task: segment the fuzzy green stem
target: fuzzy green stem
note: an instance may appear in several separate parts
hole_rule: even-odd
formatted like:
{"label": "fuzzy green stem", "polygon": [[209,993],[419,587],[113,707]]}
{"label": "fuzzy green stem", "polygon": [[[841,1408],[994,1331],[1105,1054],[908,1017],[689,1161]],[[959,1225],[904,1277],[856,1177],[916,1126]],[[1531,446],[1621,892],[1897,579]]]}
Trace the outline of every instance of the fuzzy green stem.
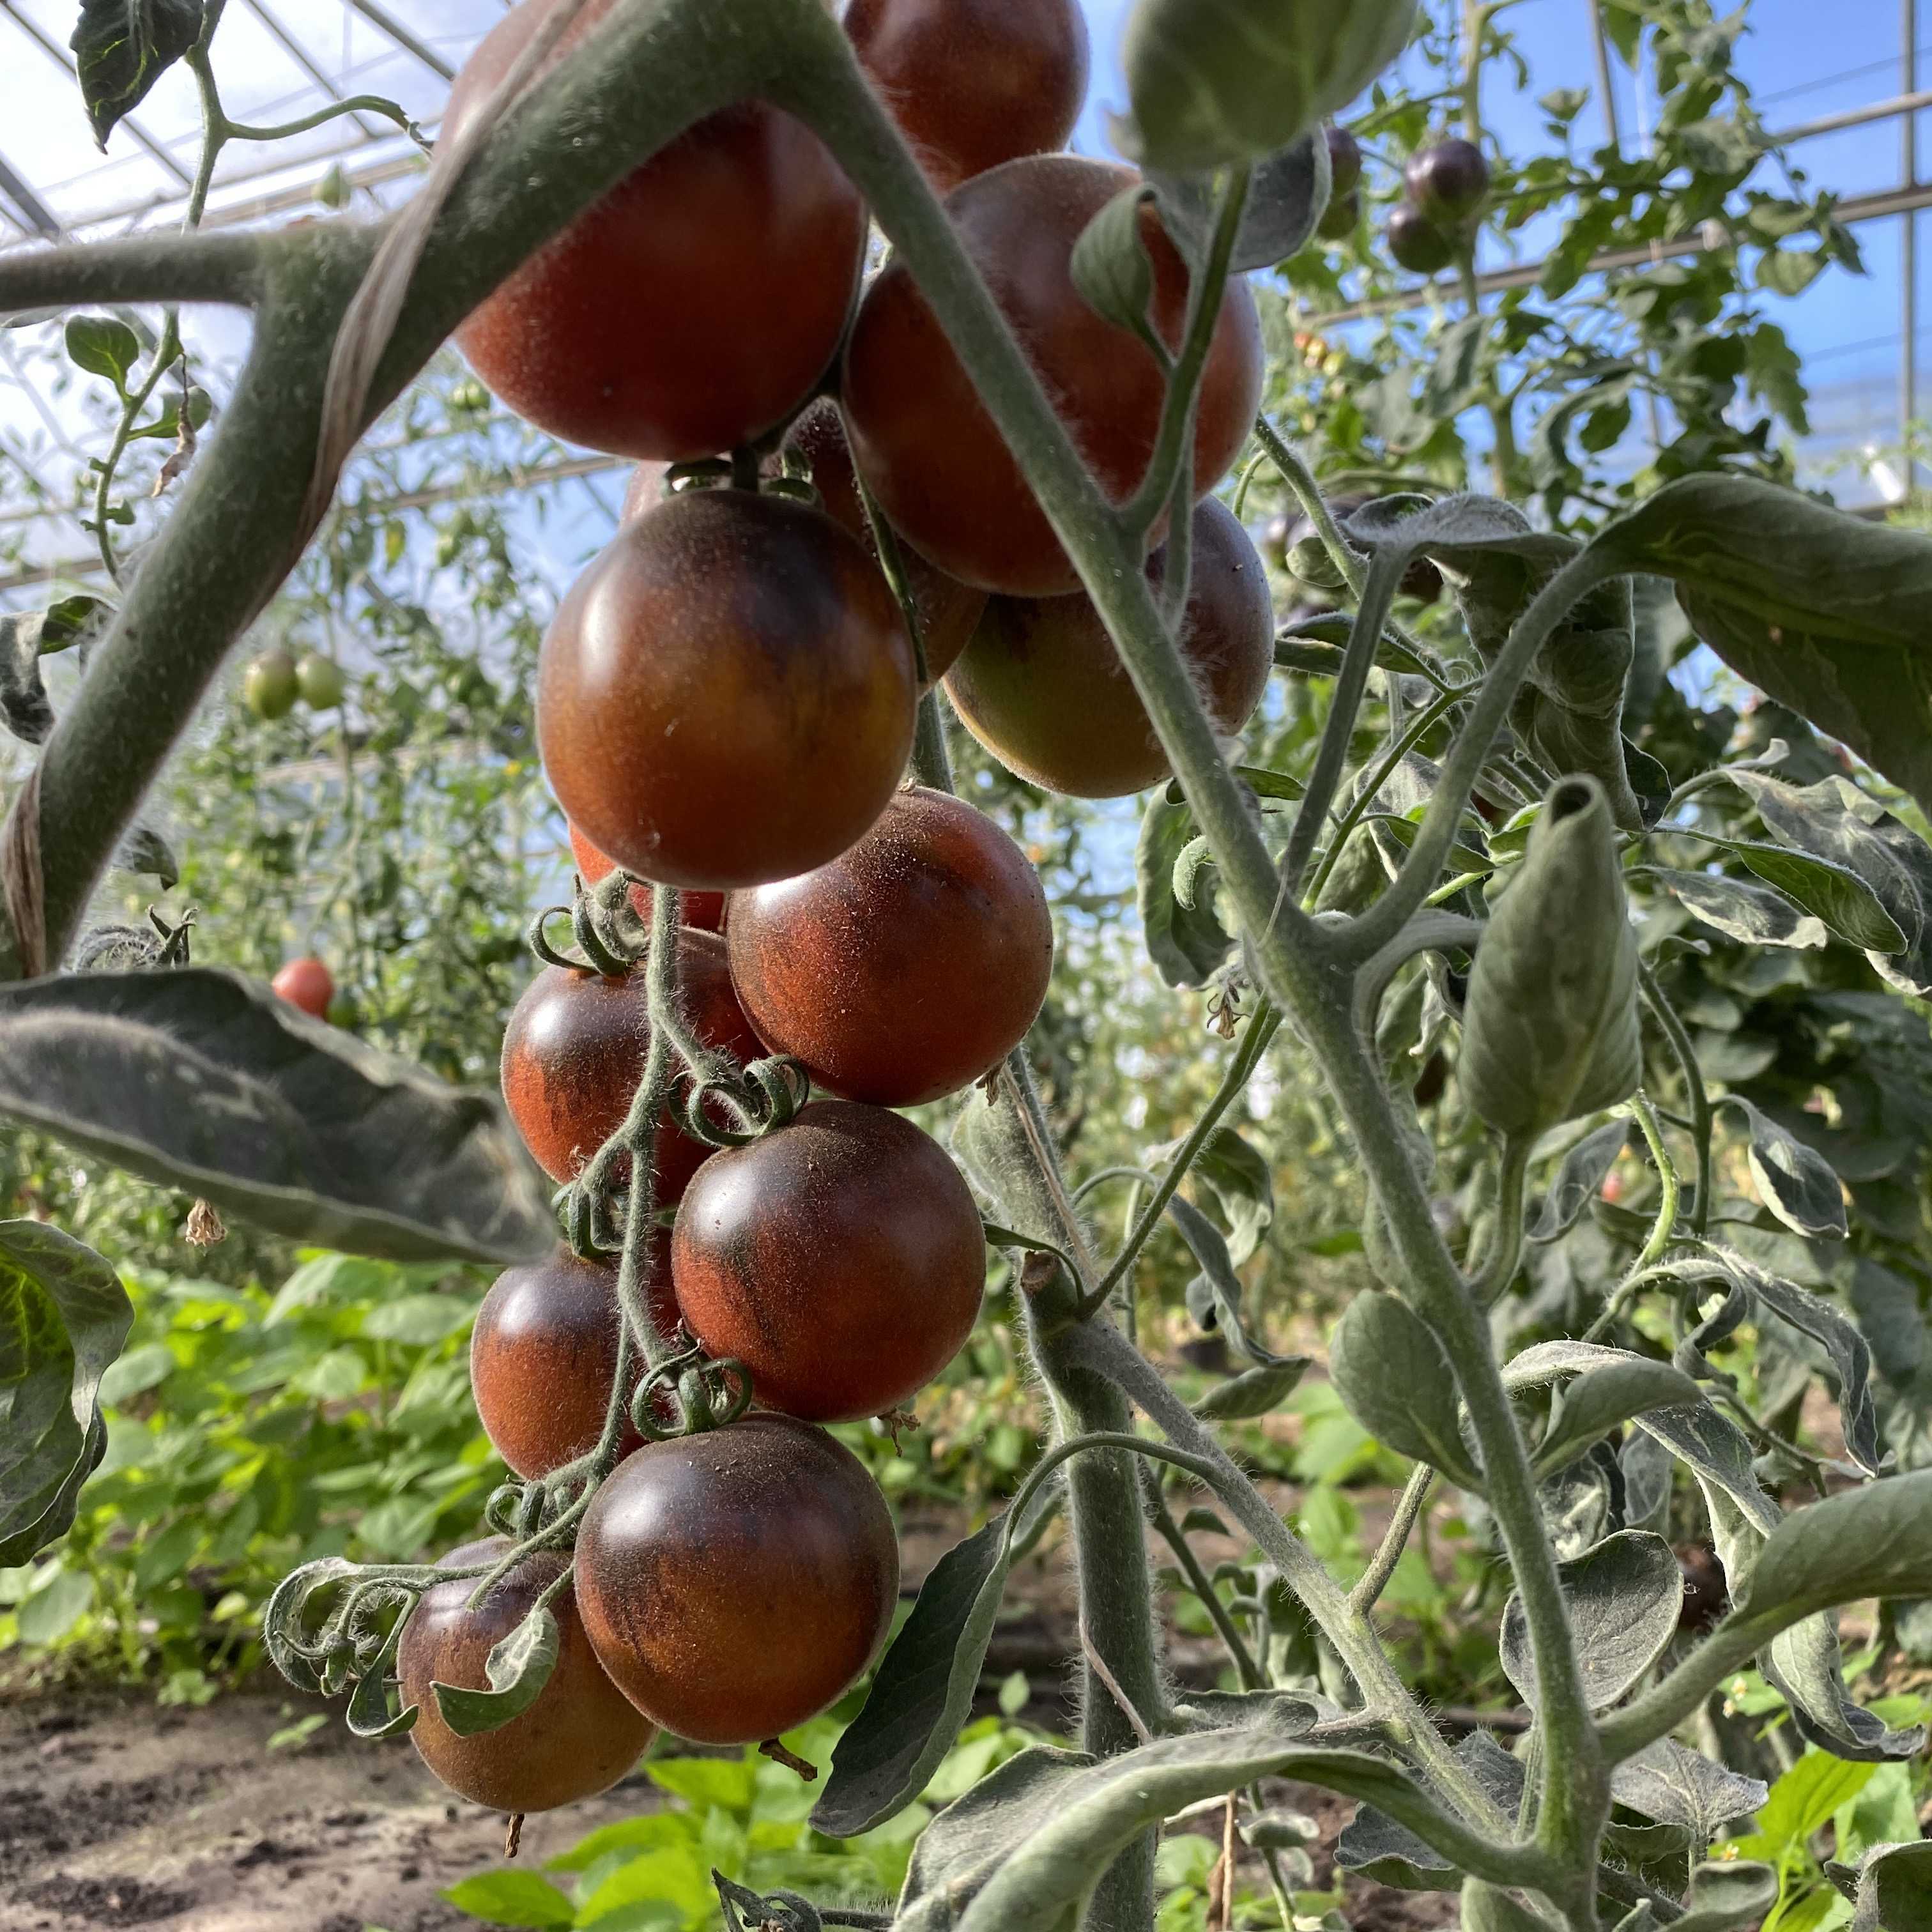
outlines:
{"label": "fuzzy green stem", "polygon": [[1418,1463],[1412,1470],[1396,1504],[1393,1518],[1368,1568],[1349,1595],[1350,1608],[1358,1616],[1366,1617],[1370,1612],[1392,1577],[1409,1538],[1425,1507],[1437,1472],[1428,1465]]}
{"label": "fuzzy green stem", "polygon": [[1642,998],[1670,1045],[1684,1080],[1691,1114],[1696,1164],[1695,1197],[1692,1210],[1692,1233],[1701,1240],[1707,1229],[1711,1209],[1712,1152],[1714,1114],[1690,1036],[1648,964],[1639,964],[1639,986]]}
{"label": "fuzzy green stem", "polygon": [[1500,1160],[1498,1181],[1498,1220],[1494,1238],[1479,1274],[1470,1282],[1469,1294],[1478,1306],[1486,1308],[1508,1289],[1520,1262],[1524,1240],[1527,1174],[1534,1142],[1526,1137],[1513,1136],[1505,1141]]}
{"label": "fuzzy green stem", "polygon": [[1104,1276],[1082,1300],[1080,1310],[1083,1318],[1098,1310],[1126,1277],[1180,1184],[1205,1147],[1230,1106],[1244,1091],[1262,1055],[1280,1028],[1280,1014],[1264,1000],[1256,1009],[1214,1096],[1175,1154]]}

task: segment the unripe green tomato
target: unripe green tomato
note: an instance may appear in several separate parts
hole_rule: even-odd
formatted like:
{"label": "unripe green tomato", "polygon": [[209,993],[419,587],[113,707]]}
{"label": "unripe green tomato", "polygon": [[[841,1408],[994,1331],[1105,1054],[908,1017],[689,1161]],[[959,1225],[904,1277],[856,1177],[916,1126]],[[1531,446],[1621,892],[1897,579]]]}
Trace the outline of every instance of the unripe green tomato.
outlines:
{"label": "unripe green tomato", "polygon": [[243,697],[250,710],[261,719],[272,720],[284,717],[293,708],[300,690],[296,663],[286,651],[275,647],[262,653],[248,665],[243,681]]}
{"label": "unripe green tomato", "polygon": [[1359,194],[1352,190],[1346,193],[1334,193],[1316,225],[1316,234],[1321,239],[1338,242],[1354,233],[1360,220],[1361,203]]}
{"label": "unripe green tomato", "polygon": [[297,677],[302,700],[311,708],[320,710],[334,708],[341,703],[346,688],[346,677],[340,665],[333,660],[314,651],[304,653],[297,665]]}

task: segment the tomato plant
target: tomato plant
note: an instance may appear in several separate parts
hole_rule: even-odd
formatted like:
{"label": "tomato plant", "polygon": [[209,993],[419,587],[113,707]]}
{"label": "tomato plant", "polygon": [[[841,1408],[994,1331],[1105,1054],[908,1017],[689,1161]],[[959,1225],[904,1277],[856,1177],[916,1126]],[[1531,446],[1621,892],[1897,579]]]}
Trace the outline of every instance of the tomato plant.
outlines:
{"label": "tomato plant", "polygon": [[[940,1798],[910,1857],[892,1923],[1147,1932],[1217,1889],[1168,1826],[1201,1807],[1221,1820],[1223,1925],[1240,1845],[1283,1926],[1303,1904],[1298,1826],[1258,1809],[1269,1780],[1324,1786],[1360,1807],[1330,1848],[1338,1868],[1454,1889],[1480,1932],[1715,1931],[1833,1910],[1810,1846],[1826,1816],[1790,1739],[1774,1797],[1742,1712],[1837,1763],[1904,1766],[1922,1748],[1921,1703],[1880,1695],[1932,1597],[1932,1431],[1922,1382],[1932,803],[1922,616],[1932,541],[1783,488],[1768,428],[1727,414],[1746,373],[1793,406],[1778,341],[1738,297],[1733,266],[1672,284],[1640,269],[1627,367],[1580,353],[1559,314],[1484,307],[1472,252],[1490,230],[1574,202],[1545,292],[1559,300],[1620,223],[1624,244],[1727,218],[1847,254],[1828,206],[1753,196],[1729,38],[1698,0],[1611,11],[1672,112],[1652,157],[1516,168],[1485,136],[1483,60],[1508,50],[1495,9],[1469,9],[1454,46],[1410,0],[1308,8],[1291,37],[1258,1],[1138,0],[1125,44],[1138,170],[1031,154],[972,176],[941,205],[893,122],[976,101],[886,98],[850,38],[808,0],[519,12],[496,52],[543,21],[583,34],[513,111],[479,90],[411,213],[318,236],[248,232],[0,256],[0,304],[226,298],[255,309],[253,361],[140,571],[119,575],[110,463],[96,484],[102,566],[116,598],[10,622],[6,716],[45,742],[1,842],[8,980],[0,990],[0,1111],[149,1180],[192,1193],[188,1231],[212,1240],[224,1216],[405,1267],[490,1262],[500,1279],[471,1346],[475,1394],[514,1478],[481,1444],[419,1505],[397,1488],[358,1531],[290,1513],[297,1566],[261,1616],[262,1647],[307,1692],[343,1691],[370,1736],[412,1730],[458,1789],[520,1810],[622,1774],[652,1727],[807,1762],[783,1735],[869,1676],[810,1814],[828,1839],[860,1838]],[[134,824],[202,690],[316,530],[344,448],[459,328],[558,357],[596,440],[670,465],[563,598],[536,668],[536,741],[570,824],[609,864],[528,934],[544,967],[512,1018],[502,1057],[508,1113],[358,1039],[296,1018],[257,980],[188,962],[192,921],[80,930],[97,879],[118,857],[166,875],[163,842]],[[1078,1094],[1057,1076],[1050,1106],[1018,1041],[1040,1007],[1041,904],[953,788],[949,703],[1024,774],[1021,725],[1112,761],[1066,790],[1126,790],[1168,778],[1141,809],[1134,870],[1144,982],[1202,995],[1198,1094],[1178,1120],[1137,1114],[1121,1159],[1097,1162],[1057,1131]],[[0,1559],[18,1625],[138,1630],[141,1590],[202,1548],[193,1515],[135,1523],[131,1591],[112,1514],[150,1508],[110,1422],[177,1369],[122,1366],[136,1316],[98,1254],[34,1215],[0,1224],[18,1433],[0,1483]],[[878,1418],[964,1354],[976,1377],[1038,1378],[1046,1440],[981,1459],[1012,1478],[1003,1513],[934,1568],[896,1635],[899,1562],[890,1507],[820,1418]],[[604,355],[612,279],[705,286],[653,204],[687,169],[793,126],[807,146],[757,194],[836,203],[848,243],[761,288],[797,232],[762,235],[731,298],[633,343],[703,429],[656,412]],[[1245,278],[1338,291],[1350,136],[1454,263],[1463,310],[1415,358],[1369,380],[1312,330],[1262,388],[1258,313]],[[943,1788],[1016,1564],[1055,1534],[1072,1564],[1078,1748],[989,1751],[970,1789]],[[1313,1117],[1306,1141],[1333,1224],[1297,1268],[1348,1256],[1323,1381],[1288,1352],[1270,1108]],[[1868,1923],[1924,1889],[1916,1816],[1832,1814],[1833,1882]],[[64,340],[119,404],[118,446],[182,356],[172,316],[147,352],[118,317],[76,316]],[[1580,488],[1580,447],[1647,391],[1684,406],[1641,478]],[[1262,568],[1234,505],[1294,507],[1286,560],[1331,606],[1273,634]],[[1438,102],[1359,95],[1410,39],[1460,85],[1462,132],[1444,140]],[[992,595],[944,688],[919,676],[946,585]],[[1445,1689],[1516,1699],[1524,1744],[1450,1741]],[[317,1400],[358,1401],[376,1311],[313,1367]],[[727,1923],[826,1925],[802,1894],[764,1897],[722,1871]],[[1226,1660],[1213,1690],[1167,1667],[1168,1602]],[[438,1286],[424,1388],[446,1392],[468,1299]],[[860,196],[892,259],[844,330]],[[501,1540],[414,1562],[452,1495]],[[794,420],[835,379],[855,476]],[[945,1142],[827,1084],[950,1108]],[[367,584],[374,542],[322,538],[339,597]],[[1400,1479],[1372,1548],[1344,1477]],[[36,679],[50,644],[87,646],[57,715]],[[735,895],[725,938],[692,928],[686,890]],[[1496,494],[1472,490],[1466,416],[1486,418]],[[400,944],[455,950],[454,916],[398,918]],[[285,748],[315,728],[284,703],[253,707]],[[446,662],[435,625],[392,616],[422,662]],[[1390,1626],[1442,1619],[1406,1674]],[[1848,1663],[1838,1612],[1886,1605]],[[1295,1479],[1292,1514],[1252,1477],[1263,1460]],[[968,795],[1030,808],[984,763]],[[477,703],[521,761],[527,720]],[[98,124],[129,98],[83,74]],[[1530,456],[1516,440],[1526,399],[1546,404]]]}

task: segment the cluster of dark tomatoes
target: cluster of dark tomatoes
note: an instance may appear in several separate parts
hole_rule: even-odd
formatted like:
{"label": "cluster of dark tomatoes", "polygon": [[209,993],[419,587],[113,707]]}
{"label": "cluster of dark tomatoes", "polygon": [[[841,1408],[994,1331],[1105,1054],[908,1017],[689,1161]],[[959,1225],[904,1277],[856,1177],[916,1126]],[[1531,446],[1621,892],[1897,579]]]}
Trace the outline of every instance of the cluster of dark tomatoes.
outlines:
{"label": "cluster of dark tomatoes", "polygon": [[[748,1372],[754,1407],[726,1426],[662,1441],[633,1437],[581,1521],[574,1553],[533,1556],[473,1607],[473,1576],[432,1587],[404,1632],[398,1666],[424,1757],[457,1790],[513,1812],[545,1808],[601,1790],[624,1774],[656,1727],[714,1744],[772,1739],[835,1701],[876,1654],[898,1594],[896,1538],[884,1500],[860,1462],[820,1426],[896,1412],[941,1370],[970,1332],[984,1293],[984,1235],[972,1195],[946,1151],[896,1109],[956,1094],[998,1066],[1034,1019],[1052,969],[1052,926],[1037,875],[1005,832],[952,795],[904,783],[922,688],[941,677],[971,730],[1015,772],[1065,793],[1119,796],[1167,775],[1160,743],[1075,572],[917,286],[890,261],[857,300],[868,224],[858,194],[816,136],[782,111],[752,101],[703,119],[584,213],[472,316],[458,338],[477,374],[530,422],[568,440],[642,460],[619,530],[562,602],[541,655],[540,751],[587,882],[621,868],[644,914],[655,885],[682,892],[676,974],[686,1024],[707,1049],[740,1060],[790,1055],[818,1096],[749,1143],[712,1151],[667,1110],[653,1132],[657,1203],[676,1210],[647,1270],[656,1324]],[[1165,381],[1148,348],[1086,306],[1070,272],[1073,243],[1131,173],[1061,153],[1086,86],[1087,37],[1075,0],[849,0],[843,25],[1095,476],[1117,502],[1139,484],[1153,453]],[[620,1358],[616,1268],[566,1249],[496,1282],[476,1322],[471,1365],[479,1414],[505,1460],[525,1479],[560,1470],[598,1443]],[[504,1095],[532,1153],[560,1183],[573,1180],[627,1117],[651,1035],[645,977],[550,967],[516,1007],[502,1048]],[[1255,710],[1271,664],[1270,607],[1262,565],[1235,519],[1208,500],[1196,508],[1186,649],[1215,718],[1232,734]],[[570,1562],[559,1660],[541,1696],[506,1726],[466,1739],[442,1723],[430,1684],[484,1685],[484,1660]],[[1256,412],[1263,368],[1256,310],[1237,284],[1220,315],[1198,409],[1193,476],[1204,494],[1232,464]],[[488,35],[456,81],[444,129],[458,129],[526,44],[551,0],[525,0]],[[1156,327],[1178,348],[1187,297],[1184,265],[1150,206],[1143,212]],[[917,643],[882,569],[866,494],[902,546]],[[665,472],[730,452],[730,482],[711,488]],[[472,1571],[507,1546],[457,1552]],[[623,0],[592,0],[573,34]]]}

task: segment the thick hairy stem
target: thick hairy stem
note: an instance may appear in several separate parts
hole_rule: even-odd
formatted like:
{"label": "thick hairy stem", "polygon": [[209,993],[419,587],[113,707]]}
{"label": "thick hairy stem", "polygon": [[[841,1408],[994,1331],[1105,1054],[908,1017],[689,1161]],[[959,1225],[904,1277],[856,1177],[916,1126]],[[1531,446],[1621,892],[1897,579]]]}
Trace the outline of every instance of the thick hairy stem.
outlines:
{"label": "thick hairy stem", "polygon": [[1692,1232],[1701,1239],[1706,1232],[1711,1210],[1712,1145],[1715,1116],[1690,1034],[1666,996],[1649,965],[1639,965],[1640,992],[1669,1043],[1684,1082],[1691,1114],[1696,1164],[1695,1194],[1692,1210]]}
{"label": "thick hairy stem", "polygon": [[1569,1911],[1588,1897],[1598,1838],[1609,1808],[1607,1779],[1536,1493],[1528,1451],[1504,1386],[1484,1313],[1471,1295],[1434,1222],[1429,1198],[1405,1154],[1388,1097],[1343,1003],[1323,995],[1305,965],[1274,947],[1262,962],[1302,991],[1292,1010],[1322,1069],[1352,1135],[1419,1310],[1436,1330],[1451,1360],[1482,1457],[1487,1492],[1526,1612],[1537,1674],[1539,1708],[1548,1742],[1539,1836],[1569,1879],[1552,1896]]}
{"label": "thick hairy stem", "polygon": [[0,316],[19,317],[96,304],[201,303],[253,306],[262,294],[267,262],[280,245],[272,238],[251,232],[189,236],[157,234],[90,244],[9,250],[0,256]]}

